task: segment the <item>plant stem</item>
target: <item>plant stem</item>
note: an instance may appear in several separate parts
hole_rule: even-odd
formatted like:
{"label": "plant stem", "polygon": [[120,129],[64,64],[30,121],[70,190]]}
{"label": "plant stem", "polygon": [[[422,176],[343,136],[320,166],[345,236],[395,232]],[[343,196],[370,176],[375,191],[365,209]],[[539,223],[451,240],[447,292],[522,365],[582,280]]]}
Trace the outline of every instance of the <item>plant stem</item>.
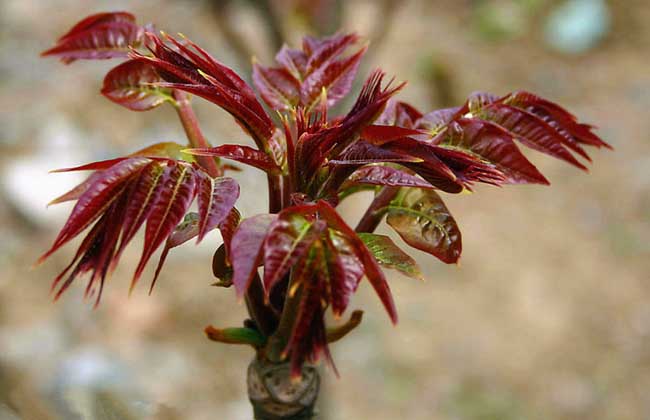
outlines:
{"label": "plant stem", "polygon": [[277,316],[269,306],[265,304],[263,287],[259,275],[256,275],[252,280],[245,297],[247,307],[249,314],[262,334],[267,337],[271,336],[277,328]]}
{"label": "plant stem", "polygon": [[[292,296],[290,292],[292,281],[289,280],[283,306],[282,311],[276,330],[273,335],[269,338],[266,357],[273,362],[280,362],[282,359],[282,354],[286,347],[291,335],[292,330],[298,314],[302,294],[302,290],[298,289]],[[290,278],[293,279],[293,270]]]}
{"label": "plant stem", "polygon": [[[264,293],[259,276],[255,276],[246,294],[246,302],[249,314],[256,324],[260,332],[266,336],[271,335],[275,330],[277,323],[277,318],[271,309],[264,302]],[[176,109],[180,118],[191,146],[195,148],[201,148],[210,147],[201,130],[196,115],[193,110],[189,99],[189,95],[178,90],[174,90],[173,96],[176,102]],[[221,176],[223,171],[219,167],[213,158],[202,156],[196,156],[197,162],[213,177]],[[277,186],[277,181],[273,182],[269,177],[269,186]],[[278,190],[271,197],[280,197],[281,195]],[[281,204],[273,202],[275,207]]]}
{"label": "plant stem", "polygon": [[267,178],[269,198],[269,213],[278,213],[284,207],[283,200],[284,195],[282,180],[282,176],[278,175],[268,175]]}
{"label": "plant stem", "polygon": [[250,363],[247,374],[247,385],[249,399],[253,407],[255,420],[309,420],[314,418],[314,408],[320,389],[320,377],[315,367],[308,364],[303,365],[300,379],[292,379],[290,375],[290,362],[275,363],[263,358],[256,358]]}
{"label": "plant stem", "polygon": [[388,205],[395,197],[400,189],[396,187],[383,187],[375,197],[356,227],[356,232],[364,232],[371,233],[376,229],[385,213],[385,209]]}
{"label": "plant stem", "polygon": [[[206,148],[211,146],[205,138],[200,128],[198,120],[191,106],[189,95],[178,90],[174,90],[173,94],[176,109],[190,144],[194,148]],[[196,159],[200,166],[204,168],[210,176],[217,177],[222,175],[222,171],[218,166],[216,162],[213,158],[205,156],[196,156]]]}

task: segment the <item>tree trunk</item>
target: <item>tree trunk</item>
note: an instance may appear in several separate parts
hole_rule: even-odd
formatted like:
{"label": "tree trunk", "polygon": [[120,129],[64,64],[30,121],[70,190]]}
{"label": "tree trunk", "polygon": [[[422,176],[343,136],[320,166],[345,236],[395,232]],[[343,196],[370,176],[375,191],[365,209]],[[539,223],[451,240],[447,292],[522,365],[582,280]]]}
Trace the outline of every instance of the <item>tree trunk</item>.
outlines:
{"label": "tree trunk", "polygon": [[303,366],[301,379],[292,381],[290,374],[290,367],[288,362],[276,363],[256,357],[249,365],[247,375],[247,383],[249,399],[253,407],[255,420],[309,420],[315,418],[314,406],[320,389],[320,376],[315,367],[307,364]]}

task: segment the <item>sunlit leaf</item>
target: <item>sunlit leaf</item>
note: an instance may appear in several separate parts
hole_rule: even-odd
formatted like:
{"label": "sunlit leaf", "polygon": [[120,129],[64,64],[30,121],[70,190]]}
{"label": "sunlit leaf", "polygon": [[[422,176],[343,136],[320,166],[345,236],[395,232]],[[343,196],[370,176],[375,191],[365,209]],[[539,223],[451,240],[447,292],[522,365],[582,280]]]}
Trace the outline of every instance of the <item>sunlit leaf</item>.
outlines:
{"label": "sunlit leaf", "polygon": [[136,19],[134,15],[128,12],[122,11],[117,12],[102,12],[88,16],[77,23],[66,33],[58,39],[60,41],[97,26],[97,25],[114,22],[120,22],[135,23]]}
{"label": "sunlit leaf", "polygon": [[264,285],[268,296],[272,288],[300,259],[304,257],[311,246],[321,235],[326,228],[326,224],[322,221],[309,222],[294,212],[290,208],[280,213],[269,229],[264,245]]}
{"label": "sunlit leaf", "polygon": [[122,224],[122,235],[121,242],[114,258],[113,267],[117,264],[121,254],[150,215],[153,210],[153,205],[160,193],[160,190],[164,187],[163,180],[164,167],[156,162],[152,162],[144,168],[132,184]]}
{"label": "sunlit leaf", "polygon": [[132,15],[124,12],[117,12],[113,13],[103,13],[87,17],[76,25],[67,33],[60,38],[55,46],[43,52],[42,56],[59,56],[64,63],[68,64],[78,59],[107,59],[117,57],[126,57],[130,47],[138,47],[142,42],[144,34],[144,29],[135,23]]}
{"label": "sunlit leaf", "polygon": [[170,250],[175,247],[179,246],[197,236],[199,232],[199,214],[192,212],[187,214],[186,214],[183,220],[173,231],[166,241],[160,256],[150,288],[150,294],[155,285]]}
{"label": "sunlit leaf", "polygon": [[229,144],[210,148],[197,148],[184,150],[188,154],[200,156],[210,156],[221,157],[234,160],[257,168],[270,173],[279,173],[280,169],[268,154],[247,146],[239,145],[232,145]]}
{"label": "sunlit leaf", "polygon": [[398,247],[388,236],[369,233],[359,233],[359,236],[378,262],[384,267],[395,269],[399,271],[404,275],[418,279],[422,279],[422,275],[420,269],[415,260]]}
{"label": "sunlit leaf", "polygon": [[287,70],[283,68],[274,68],[261,66],[256,62],[254,62],[252,75],[255,86],[266,103],[272,108],[276,110],[288,110],[294,108],[298,103],[300,99],[300,82]]}
{"label": "sunlit leaf", "polygon": [[455,221],[437,193],[433,191],[415,188],[404,188],[395,200],[387,209],[387,222],[402,238],[405,242],[414,247],[437,257],[446,263],[456,263],[461,255],[462,247],[461,235]]}
{"label": "sunlit leaf", "polygon": [[581,144],[599,147],[611,148],[611,146],[595,135],[592,131],[593,127],[589,125],[579,123],[576,117],[565,109],[557,104],[542,98],[529,92],[522,91],[510,94],[502,99],[503,103],[524,109],[536,115],[554,128],[564,137],[567,142],[567,146],[584,157],[588,159],[588,156],[580,146]]}
{"label": "sunlit leaf", "polygon": [[148,63],[155,67],[165,83],[158,83],[159,87],[182,90],[201,97],[218,105],[230,113],[245,130],[251,134],[260,149],[265,150],[267,141],[275,131],[275,126],[258,101],[252,89],[233,70],[217,61],[204,50],[190,41],[186,39],[182,43],[167,35],[166,40],[174,46],[176,50],[165,44],[163,40],[153,34],[149,34],[152,45],[153,56],[132,53],[132,58]]}
{"label": "sunlit leaf", "polygon": [[198,238],[199,243],[207,233],[218,226],[221,222],[225,220],[233,207],[239,196],[240,189],[238,184],[234,179],[225,177],[213,178],[202,172],[198,172],[197,198],[200,218]]}
{"label": "sunlit leaf", "polygon": [[395,100],[390,100],[382,114],[377,119],[375,123],[379,125],[392,125],[404,128],[411,129],[416,128],[415,122],[422,117],[422,113],[410,104]]}
{"label": "sunlit leaf", "polygon": [[330,278],[332,311],[336,317],[343,314],[348,305],[352,295],[357,289],[359,284],[365,273],[364,265],[358,257],[353,242],[335,230],[330,230],[327,240],[331,250],[327,255],[327,261]]}
{"label": "sunlit leaf", "polygon": [[141,156],[152,158],[167,158],[175,160],[182,160],[188,162],[194,162],[192,156],[183,151],[188,147],[174,142],[159,142],[161,143],[156,143],[139,150],[129,155],[130,157]]}
{"label": "sunlit leaf", "polygon": [[303,50],[308,59],[305,68],[305,74],[308,75],[340,56],[348,47],[358,42],[359,38],[355,33],[338,33],[328,37],[318,38],[307,35],[303,39]]}
{"label": "sunlit leaf", "polygon": [[368,165],[357,170],[347,179],[346,184],[364,184],[384,186],[397,186],[427,188],[433,188],[433,186],[424,180],[416,176],[402,170],[388,166]]}
{"label": "sunlit leaf", "polygon": [[424,161],[420,158],[378,147],[364,141],[357,141],[348,148],[340,155],[335,159],[328,161],[332,165],[362,165],[376,163],[403,162],[420,162]]}
{"label": "sunlit leaf", "polygon": [[326,202],[322,200],[318,202],[318,209],[324,219],[328,221],[329,226],[339,231],[343,237],[350,242],[356,257],[360,260],[363,265],[366,277],[379,297],[388,313],[393,323],[397,323],[397,313],[389,286],[383,273],[377,262],[363,242],[352,228],[350,228],[333,207]]}
{"label": "sunlit leaf", "polygon": [[371,125],[364,128],[361,135],[362,138],[372,144],[379,145],[405,137],[417,136],[423,134],[422,131],[396,126],[386,125]]}
{"label": "sunlit leaf", "polygon": [[42,261],[70,240],[76,236],[98,218],[120,194],[126,186],[126,181],[135,175],[152,161],[145,158],[133,158],[118,163],[103,173],[79,198],[68,220],[55,240],[52,246],[38,261]]}
{"label": "sunlit leaf", "polygon": [[103,87],[101,93],[112,101],[129,109],[136,111],[143,111],[152,109],[165,102],[173,102],[172,94],[171,90],[157,87],[154,84],[162,81],[154,66],[142,61],[136,60],[129,60],[112,69],[105,77]]}
{"label": "sunlit leaf", "polygon": [[327,102],[328,106],[332,106],[347,94],[350,90],[358,69],[360,61],[366,50],[365,46],[355,54],[347,58],[332,62],[318,68],[308,75],[301,86],[300,95],[300,103],[308,109],[312,107],[318,102],[321,92],[325,90],[327,97]]}
{"label": "sunlit leaf", "polygon": [[194,172],[189,164],[179,163],[172,165],[168,165],[165,169],[162,180],[163,186],[159,191],[146,224],[144,246],[142,254],[131,283],[131,290],[135,286],[149,260],[157,248],[166,240],[183,218],[194,198],[196,193]]}
{"label": "sunlit leaf", "polygon": [[513,136],[505,130],[494,124],[474,119],[462,118],[451,123],[449,131],[440,134],[436,144],[445,147],[457,148],[464,151],[468,151],[493,164],[507,177],[507,182],[512,184],[533,183],[549,185],[546,179],[537,169],[521,152],[514,142]]}

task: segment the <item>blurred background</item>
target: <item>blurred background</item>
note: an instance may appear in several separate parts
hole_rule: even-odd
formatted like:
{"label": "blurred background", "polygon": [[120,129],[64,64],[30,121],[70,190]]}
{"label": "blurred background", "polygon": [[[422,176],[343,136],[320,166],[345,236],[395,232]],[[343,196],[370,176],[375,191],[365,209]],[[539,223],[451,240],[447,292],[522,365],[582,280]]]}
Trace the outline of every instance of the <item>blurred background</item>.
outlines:
{"label": "blurred background", "polygon": [[[518,89],[530,90],[565,105],[583,120],[600,126],[599,133],[616,151],[595,151],[590,175],[538,154],[530,157],[550,179],[552,187],[477,188],[476,194],[445,197],[464,234],[464,253],[460,266],[447,266],[421,253],[415,253],[428,281],[421,283],[391,273],[391,283],[401,317],[400,325],[392,327],[373,292],[364,284],[351,305],[367,312],[362,326],[331,349],[342,378],[325,369],[320,406],[321,420],[406,419],[476,420],[553,419],[628,420],[650,419],[650,52],[650,4],[645,0],[440,0],[376,1],[310,0],[239,1],[199,0],[83,1],[2,0],[0,8],[0,419],[251,419],[243,374],[253,353],[246,348],[208,342],[201,331],[206,325],[239,326],[245,315],[245,306],[237,304],[231,289],[211,288],[210,257],[219,242],[218,234],[198,247],[189,244],[173,250],[152,297],[144,284],[128,299],[128,283],[141,251],[134,245],[109,283],[98,310],[82,298],[83,282],[78,283],[55,305],[48,294],[50,282],[72,256],[75,246],[68,246],[36,270],[29,267],[49,245],[71,208],[67,204],[46,209],[46,203],[79,181],[75,174],[47,174],[48,170],[121,155],[158,141],[183,141],[183,133],[172,110],[163,107],[147,113],[131,113],[98,95],[103,75],[115,62],[79,62],[69,66],[37,56],[78,20],[91,13],[125,9],[171,33],[182,32],[242,74],[248,74],[251,54],[267,65],[283,41],[296,45],[302,33],[327,34],[339,28],[357,31],[372,43],[362,73],[378,65],[409,84],[400,97],[423,110],[461,104],[470,91],[485,90],[500,95]],[[229,116],[199,99],[195,106],[207,137],[215,143],[249,141]],[[265,211],[262,172],[250,170],[235,174],[244,191],[238,207],[248,216]],[[341,206],[348,220],[359,218],[367,195]]]}

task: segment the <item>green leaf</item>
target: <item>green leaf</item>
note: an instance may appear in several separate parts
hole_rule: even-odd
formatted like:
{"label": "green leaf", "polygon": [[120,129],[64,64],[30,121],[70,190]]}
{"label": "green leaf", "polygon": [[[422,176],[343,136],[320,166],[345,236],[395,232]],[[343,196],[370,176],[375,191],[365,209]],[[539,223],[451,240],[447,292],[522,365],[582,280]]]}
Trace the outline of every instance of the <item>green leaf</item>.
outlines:
{"label": "green leaf", "polygon": [[362,240],[378,262],[384,267],[395,269],[399,271],[406,276],[422,280],[421,271],[416,261],[397,246],[388,236],[369,233],[359,233],[358,235]]}
{"label": "green leaf", "polygon": [[413,188],[402,188],[396,199],[387,207],[387,223],[396,230],[405,242],[414,247],[437,257],[446,263],[456,263],[461,255],[462,247],[461,234],[455,221],[438,194],[432,190]]}

